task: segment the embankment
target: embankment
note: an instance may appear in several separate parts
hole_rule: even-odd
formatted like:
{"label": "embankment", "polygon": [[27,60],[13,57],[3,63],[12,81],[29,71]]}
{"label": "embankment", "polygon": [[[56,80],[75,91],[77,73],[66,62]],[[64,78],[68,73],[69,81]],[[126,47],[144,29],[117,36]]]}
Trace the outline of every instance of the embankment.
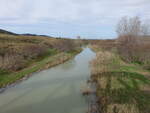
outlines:
{"label": "embankment", "polygon": [[9,85],[13,85],[21,81],[27,79],[30,75],[31,77],[32,73],[40,71],[46,69],[50,68],[59,64],[63,63],[68,60],[70,59],[80,52],[81,52],[81,49],[77,50],[76,50],[72,52],[66,53],[66,52],[55,54],[57,55],[49,56],[45,58],[40,61],[34,63],[30,66],[26,68],[16,72],[8,73],[1,75],[0,82],[0,88],[2,89],[6,89],[4,88],[11,86]]}
{"label": "embankment", "polygon": [[95,50],[97,54],[95,59],[91,62],[91,78],[92,82],[96,84],[95,86],[96,88],[96,106],[95,104],[96,109],[94,113],[145,113],[149,113],[150,111],[150,81],[148,75],[150,74],[148,70],[143,69],[140,65],[128,63],[124,62],[120,57],[115,50],[111,49],[113,50],[108,51],[106,50],[96,49],[92,49]]}

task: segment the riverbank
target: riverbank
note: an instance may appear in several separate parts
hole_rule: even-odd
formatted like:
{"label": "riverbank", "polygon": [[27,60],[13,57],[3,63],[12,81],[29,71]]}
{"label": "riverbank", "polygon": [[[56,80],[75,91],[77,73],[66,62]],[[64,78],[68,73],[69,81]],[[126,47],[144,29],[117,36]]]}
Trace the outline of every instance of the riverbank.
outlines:
{"label": "riverbank", "polygon": [[92,46],[92,48],[96,53],[97,54],[95,59],[91,62],[91,78],[92,82],[96,84],[95,86],[96,88],[96,113],[149,113],[150,111],[150,73],[149,71],[142,68],[142,66],[135,64],[124,62],[117,53],[115,49],[109,50],[105,50],[95,47]]}
{"label": "riverbank", "polygon": [[4,33],[0,33],[0,88],[3,88],[9,86],[9,85],[26,78],[34,72],[40,71],[40,70],[51,67],[64,62],[74,56],[82,50],[76,41],[71,39],[59,38],[34,35],[36,36],[28,35],[21,35],[17,34],[13,35],[8,32],[6,34]]}
{"label": "riverbank", "polygon": [[86,81],[90,76],[90,71],[89,62],[95,57],[95,53],[91,51],[92,50],[88,48],[84,48],[82,51],[73,58],[60,65],[58,65],[53,68],[42,71],[35,73],[27,80],[21,82],[14,87],[12,87],[12,86],[2,93],[0,95],[0,103],[1,113],[85,113],[88,107],[87,98],[83,97],[81,93],[81,89],[83,89],[86,85]]}
{"label": "riverbank", "polygon": [[16,72],[12,72],[8,73],[3,72],[3,74],[1,74],[0,79],[0,88],[3,89],[10,86],[10,85],[15,84],[27,78],[33,74],[31,73],[37,72],[42,70],[47,69],[49,68],[57,65],[63,63],[68,60],[75,56],[77,54],[81,52],[83,50],[79,49],[77,50],[76,50],[69,52],[65,52],[59,53],[55,55],[52,55],[51,57],[51,55],[44,58],[37,62],[34,62],[33,64],[28,67]]}

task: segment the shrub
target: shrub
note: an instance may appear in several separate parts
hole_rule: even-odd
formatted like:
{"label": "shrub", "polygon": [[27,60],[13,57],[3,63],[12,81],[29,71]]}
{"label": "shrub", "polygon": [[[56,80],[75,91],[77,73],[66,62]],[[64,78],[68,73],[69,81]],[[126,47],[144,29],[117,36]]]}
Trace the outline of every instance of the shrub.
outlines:
{"label": "shrub", "polygon": [[23,56],[20,55],[12,52],[11,53],[7,53],[3,56],[4,57],[0,56],[0,68],[6,70],[11,70],[16,71],[25,67],[25,61],[23,57]]}
{"label": "shrub", "polygon": [[147,26],[144,26],[138,17],[134,17],[129,19],[127,18],[122,18],[119,23],[117,29],[118,37],[117,41],[118,45],[117,48],[118,52],[123,59],[128,62],[143,64],[145,68],[150,68],[150,39],[148,40],[145,39],[150,36],[148,36],[149,30],[148,32]]}
{"label": "shrub", "polygon": [[12,43],[8,44],[3,44],[5,45],[1,46],[0,53],[0,69],[6,70],[15,71],[19,70],[25,67],[30,60],[35,59],[39,57],[43,56],[48,52],[48,48],[44,45],[40,44],[27,44],[29,43],[23,44],[15,44]]}
{"label": "shrub", "polygon": [[47,54],[45,53],[49,50],[48,49],[45,45],[41,45],[31,44],[32,45],[25,46],[23,47],[22,54],[26,59],[33,59],[41,56],[45,54]]}
{"label": "shrub", "polygon": [[77,47],[76,46],[73,40],[69,39],[59,39],[59,40],[54,43],[53,42],[53,47],[63,52],[66,52],[64,51],[68,52],[73,50]]}

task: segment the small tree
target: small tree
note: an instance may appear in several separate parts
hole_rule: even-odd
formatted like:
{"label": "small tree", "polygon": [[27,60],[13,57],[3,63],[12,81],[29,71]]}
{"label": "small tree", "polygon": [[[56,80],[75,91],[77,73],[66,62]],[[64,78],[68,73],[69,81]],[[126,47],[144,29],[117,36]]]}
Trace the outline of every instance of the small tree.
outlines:
{"label": "small tree", "polygon": [[150,34],[150,24],[147,23],[149,22],[143,23],[141,22],[140,18],[136,16],[136,17],[129,18],[125,17],[122,17],[117,26],[117,30],[116,31],[119,37],[126,36],[130,36],[128,35],[133,36],[137,36],[135,37],[144,36],[149,36]]}
{"label": "small tree", "polygon": [[119,37],[124,36],[130,35],[135,36],[137,36],[141,34],[141,30],[142,26],[141,28],[141,22],[139,17],[135,17],[131,18],[123,17],[119,22],[117,26],[117,32]]}
{"label": "small tree", "polygon": [[[118,46],[117,48],[119,53],[126,61],[130,62],[134,62],[143,63],[144,59],[145,61],[147,57],[150,56],[149,53],[150,51],[147,51],[150,46],[147,45],[150,43],[146,44],[145,44],[144,40],[140,37],[147,36],[149,32],[149,26],[146,26],[148,25],[142,23],[139,17],[135,17],[131,18],[123,17],[119,22],[117,26],[118,40],[117,40],[119,45]],[[146,57],[142,56],[145,54]]]}
{"label": "small tree", "polygon": [[82,38],[79,36],[77,36],[77,39],[80,40]]}
{"label": "small tree", "polygon": [[82,40],[80,36],[77,36],[77,41],[76,41],[78,46],[82,46]]}

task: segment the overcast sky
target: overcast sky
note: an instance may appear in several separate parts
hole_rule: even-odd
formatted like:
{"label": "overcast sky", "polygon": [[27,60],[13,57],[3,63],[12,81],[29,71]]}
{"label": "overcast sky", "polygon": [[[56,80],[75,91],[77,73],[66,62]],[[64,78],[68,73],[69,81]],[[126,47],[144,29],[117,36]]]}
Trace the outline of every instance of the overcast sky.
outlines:
{"label": "overcast sky", "polygon": [[54,36],[71,37],[75,37],[79,35],[86,38],[112,38],[116,37],[115,28],[118,21],[121,17],[126,16],[138,16],[142,17],[142,20],[146,20],[150,19],[150,0],[0,0],[0,28],[7,29],[5,30],[10,30],[17,33],[32,33],[48,35]]}

